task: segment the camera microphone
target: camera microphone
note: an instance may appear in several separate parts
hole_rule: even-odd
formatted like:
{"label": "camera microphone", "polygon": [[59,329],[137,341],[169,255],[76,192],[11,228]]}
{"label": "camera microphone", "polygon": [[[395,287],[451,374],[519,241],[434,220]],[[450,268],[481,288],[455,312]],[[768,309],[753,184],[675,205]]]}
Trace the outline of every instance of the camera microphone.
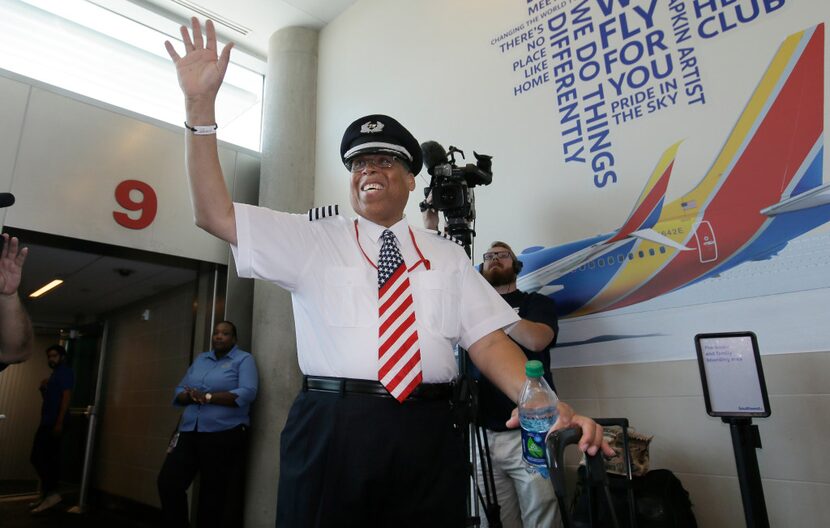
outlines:
{"label": "camera microphone", "polygon": [[424,164],[427,168],[429,174],[434,176],[434,168],[437,166],[447,164],[447,153],[443,146],[435,141],[428,141],[421,144],[421,148],[423,155]]}

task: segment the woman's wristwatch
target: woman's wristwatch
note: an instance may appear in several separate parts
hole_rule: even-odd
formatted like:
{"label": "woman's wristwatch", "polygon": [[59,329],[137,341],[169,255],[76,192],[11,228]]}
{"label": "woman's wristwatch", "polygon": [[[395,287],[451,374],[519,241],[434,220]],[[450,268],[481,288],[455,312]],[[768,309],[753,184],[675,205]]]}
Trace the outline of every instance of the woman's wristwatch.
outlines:
{"label": "woman's wristwatch", "polygon": [[210,403],[212,398],[212,394],[209,392],[205,394],[205,399],[206,403]]}

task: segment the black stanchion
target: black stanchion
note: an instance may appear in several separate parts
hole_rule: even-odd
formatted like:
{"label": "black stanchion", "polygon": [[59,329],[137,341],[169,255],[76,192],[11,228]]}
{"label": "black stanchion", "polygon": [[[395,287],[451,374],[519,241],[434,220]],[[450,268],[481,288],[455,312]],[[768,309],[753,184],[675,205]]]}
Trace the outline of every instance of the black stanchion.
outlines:
{"label": "black stanchion", "polygon": [[752,424],[752,418],[722,417],[723,422],[728,423],[730,427],[737,470],[747,528],[769,528],[769,524],[756,450],[762,447],[758,427]]}

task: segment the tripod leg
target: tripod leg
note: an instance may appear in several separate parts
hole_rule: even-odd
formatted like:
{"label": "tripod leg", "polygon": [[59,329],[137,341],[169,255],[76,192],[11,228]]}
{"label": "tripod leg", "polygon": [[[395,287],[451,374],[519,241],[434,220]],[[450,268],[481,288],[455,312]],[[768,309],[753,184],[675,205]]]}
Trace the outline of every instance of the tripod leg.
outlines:
{"label": "tripod leg", "polygon": [[[491,455],[489,447],[489,441],[486,429],[476,426],[476,438],[478,442],[479,449],[481,485],[485,490],[486,501],[482,501],[484,512],[488,523],[491,528],[501,528],[500,511],[496,489]],[[479,489],[479,495],[481,498],[481,492]]]}

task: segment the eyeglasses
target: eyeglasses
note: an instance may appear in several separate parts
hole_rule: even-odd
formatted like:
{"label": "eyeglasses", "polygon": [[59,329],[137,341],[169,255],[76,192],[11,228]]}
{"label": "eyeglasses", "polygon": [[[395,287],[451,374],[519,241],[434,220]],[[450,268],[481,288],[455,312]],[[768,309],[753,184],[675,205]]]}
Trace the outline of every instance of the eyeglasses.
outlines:
{"label": "eyeglasses", "polygon": [[500,251],[494,252],[483,253],[483,261],[489,261],[497,259],[503,259],[512,258],[512,254],[508,251]]}
{"label": "eyeglasses", "polygon": [[391,168],[397,158],[394,156],[377,156],[375,157],[362,157],[352,160],[350,168],[352,172],[359,172],[367,168],[371,164],[378,168],[385,169]]}

